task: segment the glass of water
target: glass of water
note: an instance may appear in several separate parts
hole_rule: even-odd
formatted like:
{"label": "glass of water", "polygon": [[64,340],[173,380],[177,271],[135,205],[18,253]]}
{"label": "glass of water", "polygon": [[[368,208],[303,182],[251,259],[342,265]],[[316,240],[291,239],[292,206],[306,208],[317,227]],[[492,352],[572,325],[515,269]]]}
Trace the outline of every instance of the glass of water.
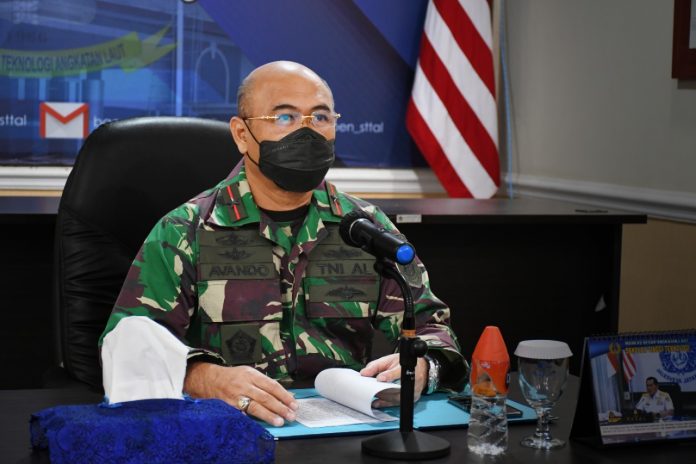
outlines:
{"label": "glass of water", "polygon": [[573,355],[567,344],[563,342],[550,340],[528,340],[520,342],[515,352],[518,359],[518,372],[519,382],[524,398],[536,411],[538,418],[536,432],[532,435],[524,438],[521,442],[522,446],[547,450],[559,448],[565,445],[565,441],[552,437],[549,428],[549,413],[561,395],[565,386],[568,375],[569,358]]}

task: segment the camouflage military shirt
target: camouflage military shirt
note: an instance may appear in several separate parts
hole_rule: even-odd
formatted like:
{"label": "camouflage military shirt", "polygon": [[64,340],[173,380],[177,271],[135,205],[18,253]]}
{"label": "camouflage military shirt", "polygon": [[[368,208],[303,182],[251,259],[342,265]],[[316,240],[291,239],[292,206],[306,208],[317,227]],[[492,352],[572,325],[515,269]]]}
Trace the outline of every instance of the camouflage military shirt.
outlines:
{"label": "camouflage military shirt", "polygon": [[[146,316],[165,326],[192,349],[189,357],[206,356],[208,360],[230,365],[248,364],[278,380],[311,378],[323,369],[331,367],[361,368],[369,359],[374,329],[382,331],[391,342],[398,340],[403,312],[403,300],[396,281],[379,277],[372,268],[375,259],[361,250],[344,244],[336,231],[343,214],[361,208],[388,230],[399,233],[388,218],[376,206],[335,190],[332,184],[323,183],[314,192],[305,217],[294,224],[273,223],[255,204],[246,179],[244,167],[241,162],[226,180],[175,209],[160,220],[149,234],[134,260],[101,339],[123,318],[133,315]],[[426,270],[417,258],[409,269],[421,276],[422,286],[413,290],[418,335],[452,362],[464,365],[456,339],[448,324],[450,310],[431,293]]]}

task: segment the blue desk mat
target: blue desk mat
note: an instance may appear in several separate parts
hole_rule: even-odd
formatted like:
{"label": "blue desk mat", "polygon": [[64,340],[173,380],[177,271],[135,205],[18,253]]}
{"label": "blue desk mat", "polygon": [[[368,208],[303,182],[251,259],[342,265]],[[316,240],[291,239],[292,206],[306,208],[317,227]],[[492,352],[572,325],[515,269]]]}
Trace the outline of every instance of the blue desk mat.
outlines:
{"label": "blue desk mat", "polygon": [[[469,413],[447,401],[449,394],[445,393],[437,393],[422,397],[414,406],[414,429],[429,429],[467,427],[469,422]],[[378,433],[384,431],[395,430],[399,428],[399,420],[387,422],[312,428],[303,425],[297,422],[286,423],[283,427],[274,427],[264,422],[257,421],[277,439],[283,439],[337,435]],[[506,403],[524,412],[521,417],[509,418],[508,422],[512,424],[536,421],[537,416],[533,409],[527,406],[508,399]],[[314,388],[308,389],[291,389],[297,399],[319,396]],[[382,408],[381,410],[395,417],[399,417],[399,407]]]}

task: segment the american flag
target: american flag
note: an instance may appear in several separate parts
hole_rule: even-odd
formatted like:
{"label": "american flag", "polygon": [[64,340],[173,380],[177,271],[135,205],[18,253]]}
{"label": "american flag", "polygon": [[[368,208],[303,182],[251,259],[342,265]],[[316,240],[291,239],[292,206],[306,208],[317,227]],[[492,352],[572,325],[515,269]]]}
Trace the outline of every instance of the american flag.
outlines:
{"label": "american flag", "polygon": [[610,376],[613,375],[620,370],[623,372],[623,376],[627,384],[630,384],[631,379],[636,375],[636,363],[631,353],[621,349],[621,365],[619,365],[619,359],[616,353],[607,353],[607,358],[609,362],[608,372]]}
{"label": "american flag", "polygon": [[624,377],[627,383],[629,383],[636,373],[636,364],[631,353],[624,350],[622,351],[623,365],[623,371]]}
{"label": "american flag", "polygon": [[406,118],[407,127],[414,140],[449,195],[455,197],[490,198],[496,193],[499,183],[498,133],[492,46],[491,6],[487,0],[431,0],[428,6],[415,78]]}

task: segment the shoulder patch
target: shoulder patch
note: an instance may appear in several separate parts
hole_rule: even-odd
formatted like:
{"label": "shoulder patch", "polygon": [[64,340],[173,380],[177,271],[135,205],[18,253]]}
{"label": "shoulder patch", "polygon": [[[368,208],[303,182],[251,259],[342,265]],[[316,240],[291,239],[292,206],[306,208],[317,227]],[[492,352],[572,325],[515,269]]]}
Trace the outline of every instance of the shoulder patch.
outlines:
{"label": "shoulder patch", "polygon": [[406,265],[396,264],[397,269],[411,287],[418,288],[422,287],[423,281],[422,274],[415,260],[410,263]]}

